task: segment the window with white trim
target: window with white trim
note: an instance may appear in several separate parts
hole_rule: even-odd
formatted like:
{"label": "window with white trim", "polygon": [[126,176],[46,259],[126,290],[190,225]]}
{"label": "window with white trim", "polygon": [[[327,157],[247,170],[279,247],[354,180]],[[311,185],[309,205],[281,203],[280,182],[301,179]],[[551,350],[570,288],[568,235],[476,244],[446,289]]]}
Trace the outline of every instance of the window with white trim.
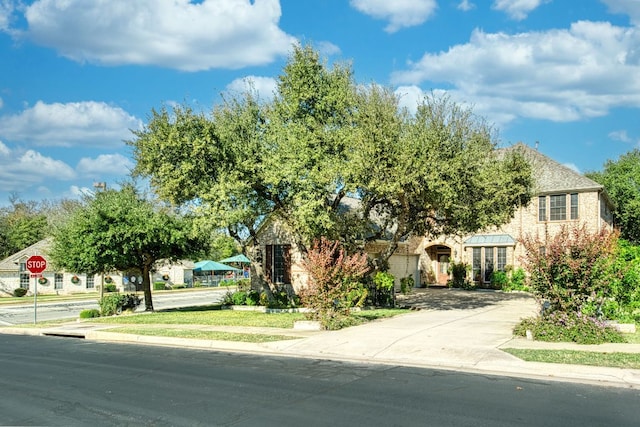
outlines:
{"label": "window with white trim", "polygon": [[546,221],[547,219],[546,204],[546,196],[539,196],[538,199],[539,221]]}
{"label": "window with white trim", "polygon": [[58,289],[63,289],[63,274],[59,273],[55,273],[54,276],[54,289],[60,290]]}
{"label": "window with white trim", "polygon": [[549,214],[549,219],[552,221],[557,221],[566,220],[567,217],[566,212],[566,194],[562,194],[558,195],[550,195],[549,198],[550,205]]}
{"label": "window with white trim", "polygon": [[573,221],[574,220],[578,219],[578,206],[579,200],[578,193],[572,193],[570,196],[570,217]]}

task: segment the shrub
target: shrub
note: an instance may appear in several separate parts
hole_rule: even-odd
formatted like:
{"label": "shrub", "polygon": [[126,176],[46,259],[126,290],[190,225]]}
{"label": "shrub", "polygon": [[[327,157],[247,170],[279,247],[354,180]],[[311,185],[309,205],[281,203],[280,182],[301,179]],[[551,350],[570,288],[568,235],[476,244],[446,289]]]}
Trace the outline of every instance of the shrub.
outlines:
{"label": "shrub", "polygon": [[107,292],[117,292],[117,288],[115,284],[111,283],[108,283],[104,285],[104,291]]}
{"label": "shrub", "polygon": [[338,242],[333,242],[323,238],[314,243],[303,263],[304,268],[309,274],[309,280],[307,286],[302,289],[300,293],[301,301],[308,307],[312,309],[308,315],[311,319],[320,321],[324,329],[336,329],[346,321],[350,314],[352,290],[360,288],[360,279],[369,271],[366,253],[348,255]]}
{"label": "shrub", "polygon": [[96,309],[85,309],[80,312],[79,317],[82,319],[95,318],[100,317],[100,310]]}
{"label": "shrub", "polygon": [[508,287],[509,279],[506,272],[502,271],[494,271],[491,275],[491,287],[498,290],[503,289]]}
{"label": "shrub", "polygon": [[260,299],[260,292],[259,292],[255,290],[251,290],[246,293],[246,299],[245,301],[246,305],[250,306],[254,306],[259,305]]}
{"label": "shrub", "polygon": [[166,285],[165,282],[154,282],[153,287],[154,290],[164,290],[166,289]]}
{"label": "shrub", "polygon": [[387,272],[377,272],[373,279],[374,287],[371,291],[370,296],[373,304],[377,306],[392,307],[396,304],[394,300],[395,294],[395,277],[391,274]]}
{"label": "shrub", "polygon": [[413,277],[409,276],[405,277],[400,280],[401,291],[404,295],[410,293],[415,284]]}
{"label": "shrub", "polygon": [[247,293],[243,291],[237,291],[232,294],[232,304],[235,305],[245,305],[247,297]]}
{"label": "shrub", "polygon": [[118,293],[112,293],[101,298],[98,303],[100,307],[100,311],[102,316],[110,316],[116,314],[121,308],[121,295]]}
{"label": "shrub", "polygon": [[503,291],[529,291],[529,287],[526,284],[526,273],[522,268],[518,268],[510,273],[510,276],[506,285],[503,285]]}
{"label": "shrub", "polygon": [[119,314],[124,310],[134,310],[141,304],[141,300],[136,294],[126,294],[112,293],[101,298],[98,303],[100,307],[101,316],[110,316],[115,314]]}
{"label": "shrub", "polygon": [[518,324],[514,330],[514,334],[518,336],[525,336],[528,329],[533,335],[534,339],[542,341],[561,342],[573,342],[581,344],[598,344],[611,342],[615,343],[626,342],[621,333],[615,329],[592,317],[586,316],[579,313],[562,313],[557,311],[545,316],[525,319]]}
{"label": "shrub", "polygon": [[28,291],[28,289],[22,288],[17,288],[13,290],[13,296],[16,297],[22,297],[26,295]]}
{"label": "shrub", "polygon": [[567,313],[580,313],[583,307],[595,297],[600,301],[607,297],[609,286],[613,279],[611,269],[614,259],[617,237],[617,232],[611,232],[604,228],[597,232],[592,232],[584,226],[571,228],[563,226],[557,234],[550,238],[545,239],[538,236],[521,239],[525,250],[524,263],[530,274],[530,283],[532,290],[538,299],[548,301],[550,305],[550,311],[559,311]]}
{"label": "shrub", "polygon": [[450,267],[452,279],[448,281],[448,286],[454,288],[460,288],[468,290],[474,290],[476,287],[474,283],[468,279],[467,274],[469,270],[469,265],[463,262],[455,262],[451,262]]}

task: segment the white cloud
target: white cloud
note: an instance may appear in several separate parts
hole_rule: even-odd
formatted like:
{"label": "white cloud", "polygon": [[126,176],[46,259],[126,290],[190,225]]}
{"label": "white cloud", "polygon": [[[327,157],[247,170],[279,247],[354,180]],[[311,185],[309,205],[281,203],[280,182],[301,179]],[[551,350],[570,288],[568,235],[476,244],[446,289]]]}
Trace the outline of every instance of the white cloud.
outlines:
{"label": "white cloud", "polygon": [[277,83],[275,79],[270,77],[246,76],[246,77],[233,80],[226,88],[228,92],[243,93],[249,90],[253,91],[258,95],[259,99],[267,101],[273,99],[275,93],[277,89]]}
{"label": "white cloud", "polygon": [[563,163],[563,167],[564,166],[572,170],[577,173],[581,174],[582,173],[578,167],[573,163]]}
{"label": "white cloud", "polygon": [[486,33],[476,30],[467,44],[453,46],[446,52],[426,53],[420,61],[409,64],[408,70],[396,73],[391,77],[395,85],[410,86],[428,82],[432,87],[436,84],[449,86],[454,97],[466,100],[474,105],[474,111],[482,111],[488,119],[497,123],[505,123],[517,117],[535,118],[562,122],[606,115],[614,107],[640,107],[640,52],[636,52],[640,37],[640,29],[617,27],[607,23],[581,21],[571,25],[570,29],[516,34]]}
{"label": "white cloud", "polygon": [[20,191],[37,184],[54,180],[61,181],[70,180],[76,177],[75,171],[68,165],[62,161],[44,156],[40,153],[33,150],[21,151],[10,149],[0,141],[0,187],[4,192]]}
{"label": "white cloud", "polygon": [[64,192],[63,197],[74,199],[85,197],[85,196],[94,194],[94,190],[87,188],[89,187],[80,187],[72,184],[66,192]]}
{"label": "white cloud", "polygon": [[120,154],[103,154],[95,158],[82,158],[79,162],[76,168],[77,171],[80,175],[97,179],[106,176],[121,175],[119,176],[128,175],[135,165],[132,160]]}
{"label": "white cloud", "polygon": [[622,141],[620,142],[630,143],[634,142],[633,140],[628,134],[626,130],[620,130],[616,131],[613,131],[608,134],[609,138],[616,141]]}
{"label": "white cloud", "polygon": [[468,0],[463,0],[458,4],[457,9],[464,11],[469,11],[476,8],[476,5]]}
{"label": "white cloud", "polygon": [[10,153],[10,151],[8,147],[1,141],[0,142],[0,158],[8,156]]}
{"label": "white cloud", "polygon": [[511,19],[518,20],[524,20],[530,12],[545,3],[549,2],[551,0],[495,0],[492,6],[493,9],[505,12]]}
{"label": "white cloud", "polygon": [[437,0],[396,0],[392,1],[386,0],[350,0],[351,6],[363,13],[378,19],[388,20],[389,24],[385,27],[385,31],[392,33],[397,31],[405,27],[409,27],[419,25],[426,21],[435,11],[437,7]]}
{"label": "white cloud", "polygon": [[232,69],[271,63],[276,57],[288,54],[295,39],[278,28],[281,11],[279,0],[205,0],[198,2],[186,0],[87,1],[83,0],[38,0],[26,8],[25,16],[28,23],[28,29],[25,35],[35,42],[55,49],[63,56],[76,61],[112,65],[130,64],[152,65],[189,71],[197,71],[218,68]]}
{"label": "white cloud", "polygon": [[336,55],[341,53],[341,49],[336,45],[330,42],[326,41],[322,42],[317,43],[316,47],[321,55],[324,56],[329,56]]}
{"label": "white cloud", "polygon": [[13,0],[0,0],[0,31],[9,31],[9,25],[11,18],[11,16],[15,8]]}
{"label": "white cloud", "polygon": [[92,146],[121,146],[123,140],[130,139],[132,135],[129,129],[138,129],[142,127],[142,122],[118,107],[114,107],[104,103],[90,101],[64,104],[60,103],[47,104],[39,100],[34,106],[25,110],[19,114],[0,117],[0,136],[8,140],[26,142],[41,146],[71,146],[75,145]]}
{"label": "white cloud", "polygon": [[640,25],[640,2],[636,0],[600,0],[608,6],[609,12],[614,13],[619,13],[628,15],[633,23],[636,25]]}

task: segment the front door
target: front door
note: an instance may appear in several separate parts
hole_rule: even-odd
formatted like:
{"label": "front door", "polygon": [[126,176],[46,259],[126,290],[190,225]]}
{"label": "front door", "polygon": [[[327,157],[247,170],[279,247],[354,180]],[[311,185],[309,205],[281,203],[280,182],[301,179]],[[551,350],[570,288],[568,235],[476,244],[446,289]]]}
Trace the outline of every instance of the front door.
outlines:
{"label": "front door", "polygon": [[450,255],[450,251],[446,253],[437,253],[437,281],[439,285],[446,285],[450,278],[449,271]]}

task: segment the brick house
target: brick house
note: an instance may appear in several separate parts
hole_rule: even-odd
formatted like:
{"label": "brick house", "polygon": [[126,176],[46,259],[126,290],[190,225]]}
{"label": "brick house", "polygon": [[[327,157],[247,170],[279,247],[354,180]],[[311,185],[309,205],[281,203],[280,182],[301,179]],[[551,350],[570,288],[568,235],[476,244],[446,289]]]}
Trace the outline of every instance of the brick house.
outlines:
{"label": "brick house", "polygon": [[[396,278],[396,288],[401,278],[409,276],[413,277],[416,284],[445,285],[450,278],[450,261],[463,262],[471,266],[472,280],[481,285],[489,284],[492,271],[503,270],[508,266],[519,268],[523,249],[517,240],[527,235],[551,236],[555,234],[562,225],[579,225],[586,224],[589,229],[597,230],[604,226],[612,229],[612,205],[602,185],[559,163],[522,143],[501,150],[520,150],[532,166],[535,185],[533,198],[529,204],[517,209],[511,222],[503,226],[464,236],[443,236],[433,239],[427,237],[411,239],[401,244],[389,261],[390,271]],[[258,230],[260,246],[266,277],[273,283],[291,284],[295,291],[307,283],[307,275],[301,263],[302,257],[290,232],[285,225],[270,216]],[[385,241],[367,243],[365,249],[371,256],[381,251]],[[353,201],[345,200],[345,204],[354,203]]]}
{"label": "brick house", "polygon": [[584,225],[589,229],[595,231],[605,227],[613,229],[612,204],[602,185],[559,163],[522,143],[502,150],[520,150],[532,166],[535,185],[533,198],[529,204],[517,209],[512,220],[506,225],[471,235],[461,236],[443,236],[433,240],[425,238],[419,246],[421,279],[423,283],[445,285],[450,278],[449,267],[451,260],[465,263],[471,266],[472,280],[480,285],[490,282],[492,271],[504,270],[506,266],[519,267],[524,248],[517,241],[526,235],[537,236],[552,236],[558,232],[561,226]]}

